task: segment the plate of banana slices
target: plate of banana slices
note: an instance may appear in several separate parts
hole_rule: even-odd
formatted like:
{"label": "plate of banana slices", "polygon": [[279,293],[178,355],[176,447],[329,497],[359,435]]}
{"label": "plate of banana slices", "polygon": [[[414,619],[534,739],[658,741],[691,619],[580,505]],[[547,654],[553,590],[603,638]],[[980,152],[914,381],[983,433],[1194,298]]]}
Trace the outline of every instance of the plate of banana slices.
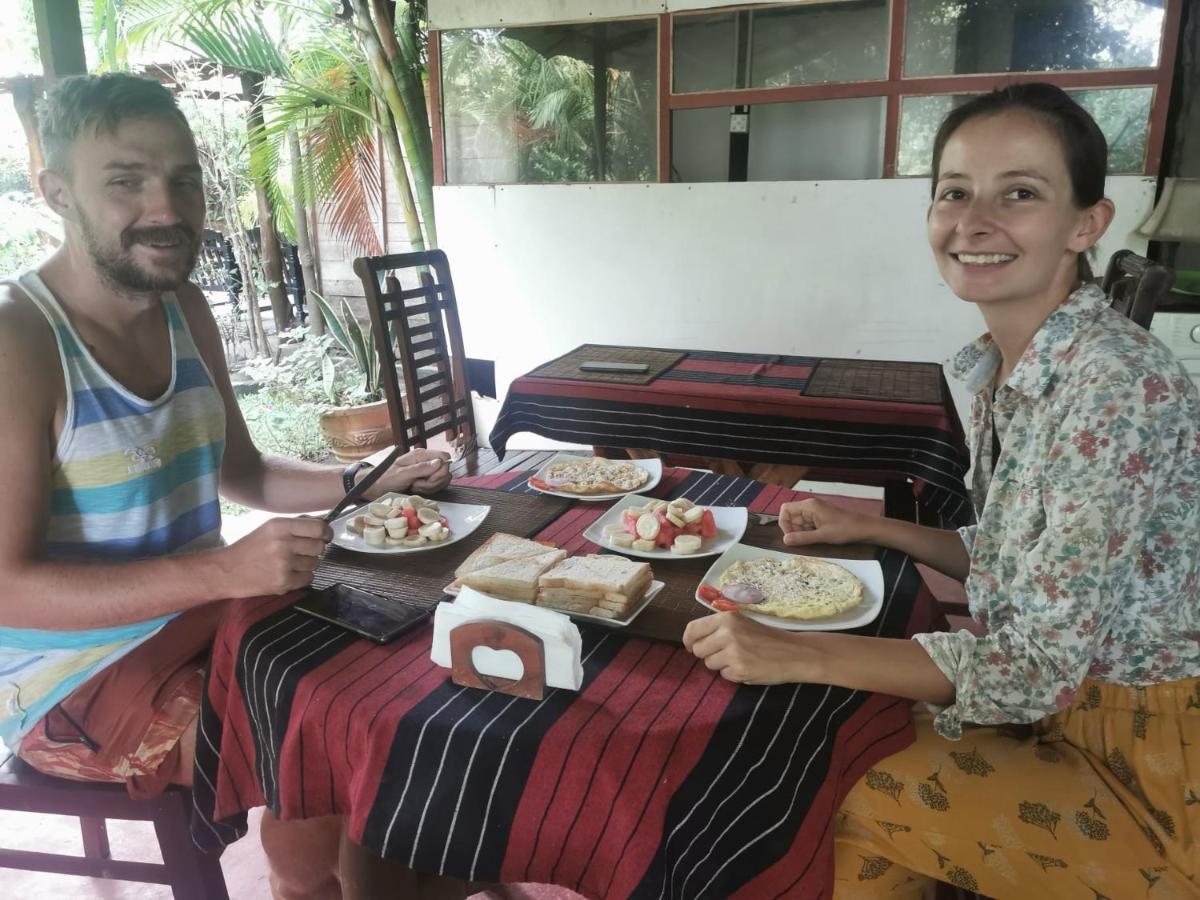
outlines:
{"label": "plate of banana slices", "polygon": [[441,502],[416,495],[389,493],[380,496],[367,505],[335,519],[331,526],[334,532],[332,543],[349,550],[366,553],[387,554],[419,552],[436,549],[456,542],[470,535],[484,520],[490,511],[490,506]]}
{"label": "plate of banana slices", "polygon": [[685,498],[667,500],[631,495],[620,500],[583,532],[584,537],[604,548],[622,554],[658,560],[718,555],[740,540],[748,524],[747,508],[741,507],[704,507]]}

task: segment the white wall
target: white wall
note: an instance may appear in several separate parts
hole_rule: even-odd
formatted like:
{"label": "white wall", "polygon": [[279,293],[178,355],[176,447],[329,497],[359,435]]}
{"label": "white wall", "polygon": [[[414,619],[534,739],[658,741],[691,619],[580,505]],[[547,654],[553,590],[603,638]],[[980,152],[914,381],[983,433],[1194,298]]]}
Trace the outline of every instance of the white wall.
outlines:
{"label": "white wall", "polygon": [[[502,398],[512,378],[584,342],[865,358],[941,361],[984,329],[976,309],[954,297],[941,281],[923,236],[929,184],[924,178],[863,181],[617,185],[435,187],[440,238],[450,260],[458,296],[468,356],[496,360],[497,388]],[[1107,180],[1119,213],[1099,251],[1101,261],[1121,246],[1144,252],[1145,242],[1130,234],[1153,203],[1154,179],[1126,176]]]}

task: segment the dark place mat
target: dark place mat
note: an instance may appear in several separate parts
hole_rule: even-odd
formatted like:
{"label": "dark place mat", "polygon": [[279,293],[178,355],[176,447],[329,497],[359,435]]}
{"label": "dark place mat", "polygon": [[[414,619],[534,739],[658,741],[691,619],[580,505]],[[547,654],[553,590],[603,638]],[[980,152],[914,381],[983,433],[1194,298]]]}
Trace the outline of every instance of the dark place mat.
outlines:
{"label": "dark place mat", "polygon": [[432,605],[443,599],[443,589],[454,579],[453,572],[466,557],[495,533],[502,532],[523,536],[536,534],[565,511],[573,501],[545,495],[511,494],[494,490],[452,486],[435,498],[442,502],[491,505],[491,511],[475,532],[464,539],[444,547],[421,552],[390,555],[358,553],[331,544],[314,576],[314,586],[321,587],[340,582],[376,593],[386,598],[401,599]]}
{"label": "dark place mat", "polygon": [[804,394],[813,397],[875,400],[935,404],[943,403],[941,366],[935,363],[824,359],[810,378]]}
{"label": "dark place mat", "polygon": [[[529,372],[527,377],[541,377],[640,385],[648,384],[688,355],[681,351],[585,344]],[[643,374],[584,372],[579,369],[580,364],[593,361],[631,363],[648,365],[648,371]]]}

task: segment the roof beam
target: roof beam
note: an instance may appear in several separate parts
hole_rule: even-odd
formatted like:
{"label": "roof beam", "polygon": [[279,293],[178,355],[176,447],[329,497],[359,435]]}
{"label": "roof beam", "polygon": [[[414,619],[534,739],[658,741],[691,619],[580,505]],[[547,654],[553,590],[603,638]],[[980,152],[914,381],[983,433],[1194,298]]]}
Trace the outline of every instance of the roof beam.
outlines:
{"label": "roof beam", "polygon": [[78,0],[33,0],[33,4],[41,58],[44,75],[50,81],[72,75],[87,73],[87,67],[79,9]]}

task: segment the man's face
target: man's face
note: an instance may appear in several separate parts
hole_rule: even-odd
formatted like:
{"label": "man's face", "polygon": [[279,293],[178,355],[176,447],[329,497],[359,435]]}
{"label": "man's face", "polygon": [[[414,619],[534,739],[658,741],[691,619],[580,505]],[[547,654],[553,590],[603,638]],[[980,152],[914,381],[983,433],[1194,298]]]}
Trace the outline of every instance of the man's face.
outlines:
{"label": "man's face", "polygon": [[202,234],[205,208],[201,170],[191,134],[179,123],[161,116],[124,119],[113,132],[82,133],[71,148],[69,185],[77,221],[85,247],[104,278],[117,287],[134,291],[173,290],[186,282],[196,262]]}

